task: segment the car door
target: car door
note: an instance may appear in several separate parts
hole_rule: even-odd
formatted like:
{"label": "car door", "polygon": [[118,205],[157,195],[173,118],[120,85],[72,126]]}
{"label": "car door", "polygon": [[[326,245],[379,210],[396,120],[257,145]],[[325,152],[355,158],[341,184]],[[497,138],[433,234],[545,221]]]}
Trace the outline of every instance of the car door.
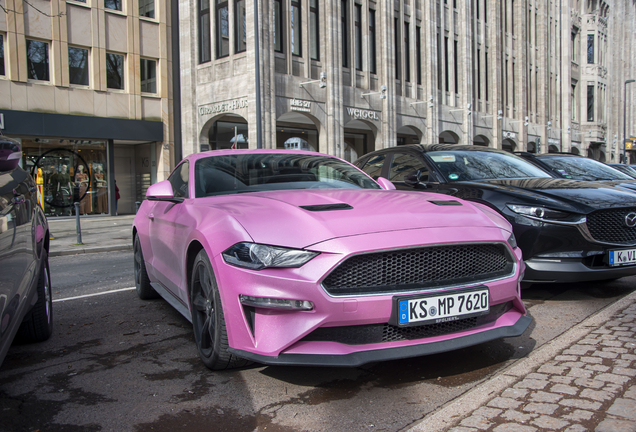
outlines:
{"label": "car door", "polygon": [[0,173],[0,269],[0,332],[0,337],[4,344],[6,337],[13,337],[8,330],[19,324],[14,321],[20,316],[20,309],[28,306],[25,302],[27,292],[33,275],[28,271],[29,259],[28,253],[30,249],[28,244],[31,232],[29,202],[26,197],[27,187],[23,182],[29,177],[22,169],[18,168],[10,172]]}
{"label": "car door", "polygon": [[187,302],[187,294],[179,288],[183,286],[184,275],[183,260],[186,241],[188,237],[189,229],[186,207],[189,197],[189,162],[185,161],[175,169],[168,179],[173,187],[174,196],[184,198],[183,202],[177,203],[162,201],[157,201],[148,213],[149,221],[149,236],[152,257],[149,262],[153,268],[153,273],[159,278],[161,283],[176,296]]}

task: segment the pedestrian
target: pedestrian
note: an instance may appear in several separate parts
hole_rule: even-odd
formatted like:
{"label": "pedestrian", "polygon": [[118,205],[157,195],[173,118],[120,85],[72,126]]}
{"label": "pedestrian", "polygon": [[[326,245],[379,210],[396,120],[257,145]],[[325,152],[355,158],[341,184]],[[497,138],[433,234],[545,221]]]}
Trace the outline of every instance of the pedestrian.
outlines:
{"label": "pedestrian", "polygon": [[114,180],[115,186],[115,195],[116,201],[115,212],[117,216],[118,199],[119,200],[120,199],[120,195],[118,186],[116,184],[116,180]]}

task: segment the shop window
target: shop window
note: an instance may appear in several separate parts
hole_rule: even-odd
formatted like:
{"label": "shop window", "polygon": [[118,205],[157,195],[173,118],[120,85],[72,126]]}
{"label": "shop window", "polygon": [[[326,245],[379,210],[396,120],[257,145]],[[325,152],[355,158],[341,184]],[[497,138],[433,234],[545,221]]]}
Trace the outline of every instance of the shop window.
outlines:
{"label": "shop window", "polygon": [[89,80],[88,49],[68,46],[69,75],[69,83],[72,84],[88,86],[89,84]]}
{"label": "shop window", "polygon": [[280,53],[284,52],[283,47],[283,26],[282,21],[283,17],[282,0],[274,0],[273,20],[274,22],[274,47],[275,51]]}
{"label": "shop window", "polygon": [[229,121],[217,121],[210,130],[209,135],[209,146],[211,150],[228,149],[247,149],[249,141],[248,138],[248,125],[245,123],[241,123]]}
{"label": "shop window", "polygon": [[5,75],[4,46],[4,35],[0,33],[0,75]]}
{"label": "shop window", "polygon": [[49,64],[48,43],[40,41],[32,40],[27,40],[27,59],[28,77],[29,79],[38,80],[49,81]]}
{"label": "shop window", "polygon": [[319,31],[319,19],[318,0],[310,0],[310,54],[312,60],[320,60],[319,39],[320,32]]}
{"label": "shop window", "polygon": [[228,4],[227,0],[217,0],[216,5],[216,45],[217,49],[216,58],[220,58],[228,56],[230,47],[229,42],[229,19]]}
{"label": "shop window", "polygon": [[122,0],[104,0],[104,8],[113,10],[122,11]]}
{"label": "shop window", "polygon": [[139,17],[155,18],[155,7],[154,0],[139,0]]}
{"label": "shop window", "polygon": [[246,51],[246,17],[245,0],[238,0],[234,3],[235,11],[234,9],[235,23],[234,29],[235,49],[235,53],[238,53]]}
{"label": "shop window", "polygon": [[40,138],[30,139],[22,138],[23,159],[22,163],[36,181],[38,189],[38,201],[48,217],[75,215],[74,203],[78,202],[81,215],[109,213],[108,200],[108,187],[106,155],[106,141],[100,141],[51,138]]}
{"label": "shop window", "polygon": [[290,16],[291,22],[291,32],[292,54],[296,56],[302,56],[302,26],[300,6],[300,1],[296,0],[291,0],[291,12]]}
{"label": "shop window", "polygon": [[285,126],[278,124],[276,131],[276,148],[280,149],[295,150],[317,151],[319,146],[318,139],[318,132],[316,129],[304,128],[301,124],[296,127]]}
{"label": "shop window", "polygon": [[106,53],[107,79],[107,87],[113,89],[124,89],[124,56],[119,54],[111,53]]}
{"label": "shop window", "polygon": [[157,93],[156,80],[156,61],[142,58],[140,62],[141,88],[141,92],[150,93]]}
{"label": "shop window", "polygon": [[198,0],[199,17],[198,35],[199,63],[209,62],[211,58],[210,23],[210,11],[209,0]]}

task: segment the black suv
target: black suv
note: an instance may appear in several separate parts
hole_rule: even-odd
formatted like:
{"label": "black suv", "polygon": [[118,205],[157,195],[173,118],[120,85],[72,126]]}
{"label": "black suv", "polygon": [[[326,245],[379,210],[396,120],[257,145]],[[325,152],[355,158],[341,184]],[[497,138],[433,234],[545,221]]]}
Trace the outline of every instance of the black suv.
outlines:
{"label": "black suv", "polygon": [[383,177],[393,182],[397,189],[429,191],[449,195],[486,205],[506,217],[511,224],[526,265],[524,283],[554,282],[571,282],[612,279],[636,274],[636,194],[601,183],[552,178],[547,172],[521,158],[510,153],[478,146],[432,144],[428,145],[404,145],[371,152],[358,159],[355,164],[374,178]]}
{"label": "black suv", "polygon": [[38,202],[38,189],[31,175],[18,166],[22,153],[19,143],[0,135],[0,365],[15,337],[21,341],[42,341],[48,339],[52,332],[52,299],[48,260],[49,238],[49,230],[46,218]]}

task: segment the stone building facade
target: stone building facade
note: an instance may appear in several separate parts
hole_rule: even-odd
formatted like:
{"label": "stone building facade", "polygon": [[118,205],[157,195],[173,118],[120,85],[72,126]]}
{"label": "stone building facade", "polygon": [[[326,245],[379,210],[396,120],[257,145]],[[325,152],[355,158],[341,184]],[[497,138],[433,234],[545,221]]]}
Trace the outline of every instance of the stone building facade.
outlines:
{"label": "stone building facade", "polygon": [[[634,49],[635,7],[632,1],[572,0],[382,0],[271,0],[255,2],[247,0],[181,0],[179,4],[183,133],[183,154],[218,148],[308,148],[352,160],[374,149],[415,142],[477,144],[514,151],[525,150],[537,152],[560,151],[577,153],[608,161],[618,161],[622,142],[623,82],[636,74]],[[628,106],[628,134],[636,135],[636,110]],[[635,100],[636,85],[628,86],[627,100]]]}
{"label": "stone building facade", "polygon": [[[170,3],[164,0],[29,0],[0,0],[0,125],[5,135],[21,140],[23,153],[22,165],[31,172],[41,186],[43,205],[48,216],[70,216],[73,211],[73,202],[81,202],[81,214],[134,213],[136,201],[143,199],[146,187],[155,181],[165,179],[174,165],[174,124],[173,119],[171,37],[172,29]],[[121,200],[116,201],[115,179]]]}

